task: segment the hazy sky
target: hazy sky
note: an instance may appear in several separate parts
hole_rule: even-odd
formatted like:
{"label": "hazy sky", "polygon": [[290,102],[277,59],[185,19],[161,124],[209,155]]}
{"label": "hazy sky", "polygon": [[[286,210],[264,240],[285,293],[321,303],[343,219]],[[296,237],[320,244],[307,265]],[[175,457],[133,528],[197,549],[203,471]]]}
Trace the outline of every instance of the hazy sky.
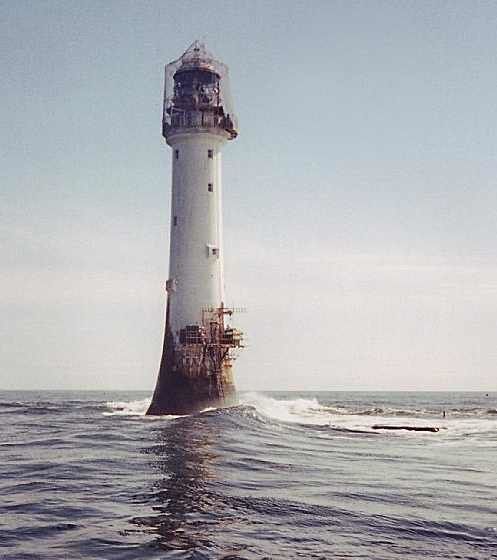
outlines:
{"label": "hazy sky", "polygon": [[197,37],[230,66],[233,92],[240,122],[240,137],[224,149],[224,189],[226,282],[229,302],[248,309],[236,321],[246,332],[249,345],[235,365],[240,389],[497,389],[497,2],[402,2],[239,1],[59,2],[2,0],[0,10],[0,388],[154,388],[161,353],[168,258],[170,197],[170,150],[161,138],[163,65],[179,56]]}

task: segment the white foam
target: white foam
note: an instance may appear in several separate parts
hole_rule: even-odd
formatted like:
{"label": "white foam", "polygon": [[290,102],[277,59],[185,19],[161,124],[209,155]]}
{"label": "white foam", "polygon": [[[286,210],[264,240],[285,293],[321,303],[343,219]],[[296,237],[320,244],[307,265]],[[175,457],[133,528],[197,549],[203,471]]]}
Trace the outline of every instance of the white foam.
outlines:
{"label": "white foam", "polygon": [[347,414],[343,410],[321,405],[316,398],[307,399],[299,398],[291,400],[281,400],[255,393],[249,393],[240,397],[241,404],[251,405],[267,417],[284,422],[320,426],[327,426],[350,430],[371,430],[371,426],[382,417]]}
{"label": "white foam", "polygon": [[[468,418],[447,415],[447,418],[421,417],[414,411],[413,415],[402,415],[402,418],[389,416],[387,408],[383,414],[358,414],[354,411],[348,411],[345,407],[337,406],[333,407],[321,405],[316,398],[277,399],[258,393],[245,393],[240,396],[240,404],[252,406],[259,412],[267,417],[281,422],[299,424],[322,426],[344,430],[356,430],[388,433],[392,435],[426,435],[426,432],[395,432],[371,429],[374,424],[393,425],[406,424],[412,426],[436,426],[442,428],[438,434],[450,439],[452,437],[467,437],[480,439],[479,436],[490,433],[497,434],[497,419]],[[141,400],[125,401],[111,401],[106,403],[109,410],[102,414],[110,416],[122,416],[141,417],[145,419],[172,419],[180,417],[175,415],[155,416],[145,416],[151,401],[150,397]],[[215,409],[208,408],[201,412]]]}
{"label": "white foam", "polygon": [[113,416],[141,416],[145,417],[146,412],[150,404],[151,400],[149,397],[141,400],[127,401],[110,401],[105,404],[110,410],[103,413],[104,415]]}
{"label": "white foam", "polygon": [[300,398],[291,400],[279,400],[257,393],[242,394],[240,398],[240,403],[246,405],[253,406],[261,413],[269,417],[280,421],[316,425],[324,425],[329,424],[330,414],[315,398],[309,399]]}
{"label": "white foam", "polygon": [[[158,415],[146,416],[146,413],[151,403],[151,398],[146,398],[141,400],[127,401],[110,401],[106,402],[106,406],[111,410],[102,413],[103,415],[110,416],[125,416],[142,417],[149,420],[158,419],[173,419],[182,417],[182,415]],[[215,409],[212,408],[207,408],[201,412],[204,412]]]}
{"label": "white foam", "polygon": [[[402,418],[389,416],[387,411],[383,414],[358,414],[351,411],[347,413],[345,408],[339,407],[338,408],[321,405],[316,398],[308,399],[299,398],[291,400],[277,399],[257,393],[249,393],[241,396],[240,400],[241,404],[254,406],[259,412],[270,418],[283,422],[322,426],[326,425],[336,429],[370,431],[377,433],[383,431],[371,429],[376,424],[389,425],[393,426],[401,424],[418,427],[435,426],[440,428],[439,434],[445,436],[467,436],[471,437],[490,432],[497,433],[497,420],[491,419],[450,417],[442,418],[422,417],[414,411],[413,415],[408,414],[402,415]],[[427,436],[432,432],[389,432],[393,435]]]}

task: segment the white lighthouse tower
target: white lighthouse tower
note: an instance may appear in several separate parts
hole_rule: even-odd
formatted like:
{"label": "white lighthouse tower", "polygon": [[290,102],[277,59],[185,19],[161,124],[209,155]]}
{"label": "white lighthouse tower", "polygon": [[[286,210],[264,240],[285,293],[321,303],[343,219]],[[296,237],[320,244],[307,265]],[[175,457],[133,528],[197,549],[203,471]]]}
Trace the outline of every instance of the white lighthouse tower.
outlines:
{"label": "white lighthouse tower", "polygon": [[169,277],[166,284],[167,294],[166,324],[163,353],[157,383],[148,414],[189,413],[210,406],[232,405],[236,399],[232,373],[232,363],[235,349],[241,347],[241,333],[226,323],[233,311],[225,306],[223,263],[221,148],[228,141],[237,137],[237,125],[230,98],[227,67],[212,57],[203,44],[195,41],[180,58],[166,66],[163,120],[163,135],[172,150],[172,194]]}

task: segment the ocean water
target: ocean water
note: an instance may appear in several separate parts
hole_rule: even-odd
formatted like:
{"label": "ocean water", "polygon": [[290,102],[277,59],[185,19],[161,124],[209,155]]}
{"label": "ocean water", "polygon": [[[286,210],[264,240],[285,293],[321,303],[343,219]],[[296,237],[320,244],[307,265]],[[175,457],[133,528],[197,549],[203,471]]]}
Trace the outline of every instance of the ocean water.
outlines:
{"label": "ocean water", "polygon": [[[335,392],[305,393],[242,393],[239,407],[206,411],[192,416],[151,418],[144,416],[150,394],[136,392],[0,392],[0,559],[225,559],[488,559],[497,557],[497,393],[383,393]],[[373,429],[373,425],[439,426],[439,432],[392,431]]]}

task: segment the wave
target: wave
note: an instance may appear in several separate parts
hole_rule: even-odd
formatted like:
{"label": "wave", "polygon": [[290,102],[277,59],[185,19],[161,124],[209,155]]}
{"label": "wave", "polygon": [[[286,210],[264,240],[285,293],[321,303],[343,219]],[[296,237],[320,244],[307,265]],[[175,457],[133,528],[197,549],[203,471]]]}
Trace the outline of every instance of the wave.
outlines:
{"label": "wave", "polygon": [[103,415],[134,416],[145,416],[147,410],[151,401],[150,397],[145,399],[129,401],[109,401],[105,403],[106,407],[111,410],[104,411]]}
{"label": "wave", "polygon": [[[333,432],[380,433],[372,427],[378,424],[390,426],[406,425],[419,428],[435,427],[440,429],[436,437],[459,437],[487,435],[497,433],[497,422],[487,406],[468,416],[466,408],[464,414],[452,414],[449,408],[444,419],[439,409],[419,409],[381,407],[359,408],[341,406],[334,403],[330,405],[320,403],[317,398],[278,399],[256,393],[241,395],[242,404],[252,406],[271,421],[294,424],[307,428],[313,427],[321,432]],[[384,436],[395,437],[430,437],[433,432],[405,431],[382,431]],[[402,421],[396,420],[395,417],[402,417]]]}
{"label": "wave", "polygon": [[53,415],[70,413],[83,414],[99,410],[102,406],[102,402],[97,400],[69,400],[60,399],[51,401],[45,400],[8,401],[0,401],[0,413],[5,415],[22,413],[32,415]]}
{"label": "wave", "polygon": [[308,399],[300,398],[289,400],[280,400],[264,395],[257,393],[242,394],[239,402],[243,405],[253,406],[257,411],[270,418],[285,422],[299,423],[304,424],[327,424],[329,420],[329,414],[316,398]]}
{"label": "wave", "polygon": [[[383,406],[346,406],[335,403],[320,403],[317,397],[307,398],[277,398],[264,394],[253,392],[240,394],[240,405],[225,409],[207,409],[199,413],[205,416],[238,423],[244,426],[249,422],[256,421],[267,426],[293,426],[297,429],[313,427],[321,433],[378,433],[373,427],[377,424],[395,426],[401,422],[395,418],[402,418],[401,424],[416,427],[435,427],[454,436],[474,436],[497,431],[496,410],[487,407],[475,410],[468,417],[468,409],[447,409],[446,418],[442,417],[440,410],[418,408],[414,409]],[[107,410],[103,414],[108,416],[139,417],[149,420],[181,418],[175,415],[159,416],[145,416],[151,398],[129,401],[110,401],[106,403]],[[414,437],[431,432],[420,432],[388,431],[388,436],[395,437],[408,434]]]}
{"label": "wave", "polygon": [[251,405],[270,418],[286,422],[322,426],[335,422],[341,424],[351,421],[359,428],[369,428],[375,417],[382,418],[389,416],[406,416],[413,417],[425,415],[422,411],[415,411],[375,407],[368,409],[361,409],[347,408],[343,406],[322,404],[315,398],[309,399],[302,398],[281,400],[257,393],[250,393],[241,397],[241,404]]}
{"label": "wave", "polygon": [[303,427],[325,428],[330,431],[341,432],[368,433],[376,433],[372,428],[375,416],[381,418],[379,414],[380,409],[376,408],[367,415],[339,406],[331,406],[322,404],[315,398],[308,399],[302,398],[281,400],[257,393],[249,393],[241,397],[241,404],[252,406],[259,412],[271,420],[291,424],[296,424]]}
{"label": "wave", "polygon": [[104,411],[102,415],[109,416],[119,416],[142,417],[148,420],[181,418],[181,415],[145,416],[151,402],[151,398],[145,398],[145,399],[126,401],[109,401],[105,403],[108,410]]}
{"label": "wave", "polygon": [[0,408],[22,408],[24,405],[24,403],[16,401],[0,401]]}

